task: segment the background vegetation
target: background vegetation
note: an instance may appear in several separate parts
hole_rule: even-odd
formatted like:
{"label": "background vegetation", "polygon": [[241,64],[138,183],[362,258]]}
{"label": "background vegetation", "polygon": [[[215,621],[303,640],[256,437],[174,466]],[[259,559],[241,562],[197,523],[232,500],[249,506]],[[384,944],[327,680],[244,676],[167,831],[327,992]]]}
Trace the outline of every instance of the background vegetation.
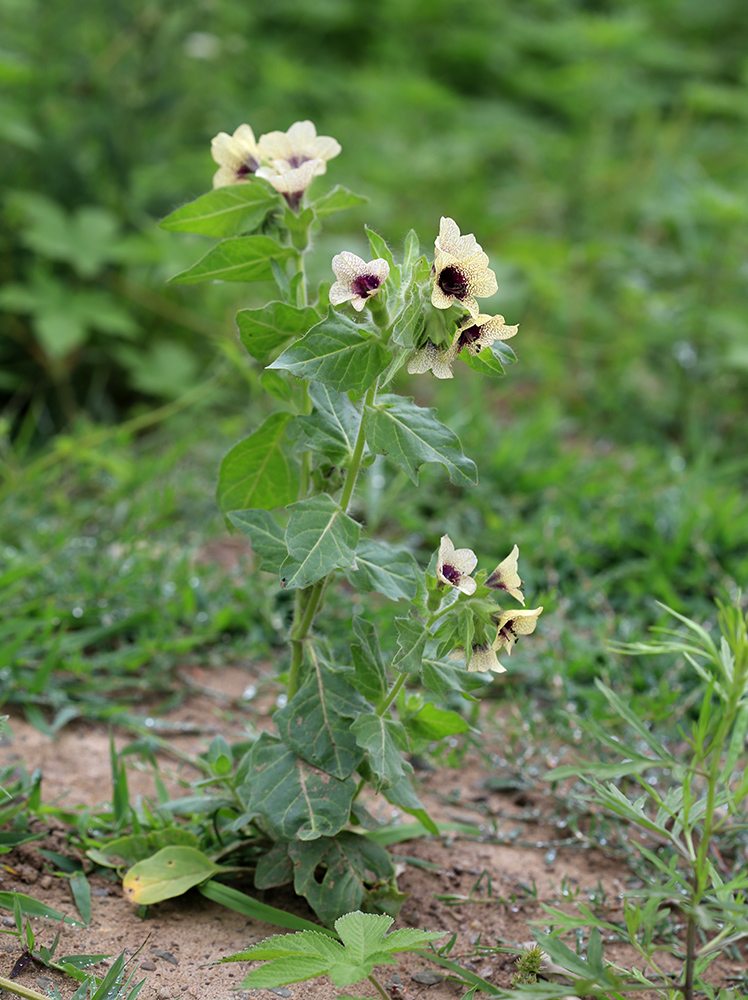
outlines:
{"label": "background vegetation", "polygon": [[[344,248],[362,252],[364,222],[397,246],[412,225],[428,245],[444,213],[478,236],[498,273],[500,290],[492,306],[521,327],[515,344],[520,360],[497,390],[465,370],[450,384],[414,378],[411,391],[451,421],[484,476],[474,496],[459,495],[434,472],[416,501],[406,481],[371,468],[359,512],[426,556],[444,532],[498,560],[518,541],[530,601],[546,604],[541,641],[517,650],[507,682],[514,693],[531,692],[537,706],[596,704],[591,679],[605,673],[648,716],[664,718],[682,688],[652,660],[626,668],[604,650],[607,638],[637,638],[659,616],[655,597],[702,619],[715,598],[748,580],[745,422],[748,358],[746,275],[748,240],[748,7],[740,0],[629,0],[613,3],[566,0],[383,0],[370,16],[353,0],[277,0],[273,3],[80,2],[73,17],[62,0],[4,0],[0,111],[2,219],[0,230],[0,385],[4,482],[0,571],[4,697],[21,702],[40,724],[60,725],[76,714],[121,711],[101,691],[170,690],[175,669],[189,657],[212,662],[279,655],[287,609],[272,580],[263,590],[244,563],[231,575],[204,561],[205,543],[226,531],[211,499],[217,461],[265,412],[257,379],[235,338],[232,315],[245,289],[165,286],[166,278],[194,260],[200,240],[158,231],[156,219],[211,186],[210,138],[247,120],[258,134],[308,117],[344,146],[326,177],[370,196],[369,205],[339,217],[338,232],[318,249],[316,278],[330,280],[330,256]],[[344,594],[327,612],[347,622],[352,607]]]}

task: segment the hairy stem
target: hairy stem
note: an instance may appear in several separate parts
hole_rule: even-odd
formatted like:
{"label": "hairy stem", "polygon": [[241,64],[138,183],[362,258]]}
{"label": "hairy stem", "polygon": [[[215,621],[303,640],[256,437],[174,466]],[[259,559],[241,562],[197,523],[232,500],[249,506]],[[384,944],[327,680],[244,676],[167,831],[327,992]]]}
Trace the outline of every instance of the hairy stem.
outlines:
{"label": "hairy stem", "polygon": [[390,1000],[390,997],[373,974],[368,977],[368,981],[372,984],[380,996],[385,1000]]}
{"label": "hairy stem", "polygon": [[[291,645],[291,663],[289,675],[288,698],[292,698],[298,689],[303,658],[304,642],[308,636],[316,614],[321,604],[329,577],[325,577],[311,587],[297,591],[290,639]],[[340,507],[347,512],[353,493],[360,468],[365,444],[364,419],[366,408],[373,405],[376,395],[376,383],[367,391],[362,412],[362,417],[351,460],[347,471],[340,502]],[[307,451],[302,460],[302,485],[304,492],[299,494],[302,500],[308,490],[309,468],[309,455]],[[305,383],[304,388],[307,412],[311,412],[311,403]]]}
{"label": "hairy stem", "polygon": [[381,716],[383,715],[395,699],[400,690],[404,684],[406,679],[406,674],[401,672],[389,692],[385,695],[376,708],[376,715]]}

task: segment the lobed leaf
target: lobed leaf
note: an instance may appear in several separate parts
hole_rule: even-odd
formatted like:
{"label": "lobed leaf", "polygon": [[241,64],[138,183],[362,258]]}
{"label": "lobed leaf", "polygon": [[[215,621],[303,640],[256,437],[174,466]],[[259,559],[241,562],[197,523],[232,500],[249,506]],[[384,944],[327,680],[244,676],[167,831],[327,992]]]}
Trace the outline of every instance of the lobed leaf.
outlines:
{"label": "lobed leaf", "polygon": [[432,740],[438,740],[454,734],[470,731],[471,727],[467,721],[456,712],[439,708],[430,702],[426,702],[416,714],[409,717],[406,724],[408,732],[417,738]]}
{"label": "lobed leaf", "polygon": [[290,339],[301,336],[320,320],[315,308],[309,307],[299,308],[285,302],[273,301],[259,309],[244,309],[239,311],[236,316],[241,341],[250,355],[263,365]]}
{"label": "lobed leaf", "polygon": [[419,567],[409,550],[392,546],[385,542],[364,538],[357,547],[355,564],[345,572],[350,583],[359,591],[376,591],[395,601],[402,599],[411,600],[415,597]]}
{"label": "lobed leaf", "polygon": [[404,776],[388,788],[383,790],[384,797],[392,804],[397,806],[416,818],[428,831],[435,834],[439,834],[439,829],[423,807],[413,788],[409,777]]}
{"label": "lobed leaf", "polygon": [[359,536],[360,526],[342,510],[332,497],[323,493],[287,506],[290,516],[285,536],[289,557],[281,568],[283,587],[287,589],[309,586],[335,569],[350,567],[355,559],[355,551]]}
{"label": "lobed leaf", "polygon": [[298,417],[297,424],[309,442],[308,447],[325,455],[333,465],[347,466],[351,460],[361,420],[360,412],[344,392],[337,392],[328,385],[312,382],[309,387],[309,395],[316,409],[311,415]]}
{"label": "lobed leaf", "polygon": [[359,206],[368,202],[368,198],[358,195],[341,185],[337,185],[332,189],[311,203],[310,207],[317,218],[323,218],[340,211]]}
{"label": "lobed leaf", "polygon": [[[330,923],[342,913],[360,908],[380,888],[390,889],[395,879],[395,868],[387,851],[364,835],[345,830],[333,840],[324,838],[310,843],[296,843],[289,846],[289,855],[293,858],[295,871],[294,886],[297,893],[306,897],[320,918],[326,923]],[[357,980],[349,979],[344,982],[336,981],[339,986]],[[324,875],[319,881],[322,870]]]}
{"label": "lobed leaf", "polygon": [[334,837],[348,822],[356,782],[350,777],[340,780],[307,764],[281,742],[263,732],[250,752],[250,773],[248,809],[262,817],[272,839],[311,841],[321,837]]}
{"label": "lobed leaf", "polygon": [[359,692],[373,704],[377,704],[387,691],[386,667],[383,661],[376,631],[373,624],[355,615],[353,621],[353,630],[359,641],[350,647],[355,671],[352,682]]}
{"label": "lobed leaf", "polygon": [[290,448],[286,440],[288,423],[294,418],[289,413],[276,413],[268,417],[258,429],[230,450],[221,463],[217,491],[217,503],[223,513],[251,508],[271,509],[291,503],[298,494],[299,482],[298,460],[290,454]]}
{"label": "lobed leaf", "polygon": [[373,451],[386,455],[389,459],[406,472],[415,484],[418,480],[418,469],[423,463],[433,462],[441,464],[446,468],[453,483],[463,486],[473,486],[477,484],[477,470],[475,464],[463,454],[458,437],[451,430],[436,419],[434,409],[418,407],[411,399],[405,399],[393,394],[379,395],[374,406],[367,409],[364,419],[364,424],[367,442]]}
{"label": "lobed leaf", "polygon": [[297,252],[291,247],[284,247],[268,236],[256,235],[244,237],[234,237],[224,240],[210,250],[197,262],[191,267],[170,279],[171,284],[189,284],[213,280],[232,281],[261,281],[274,279],[271,261],[285,261]]}
{"label": "lobed leaf", "polygon": [[[389,787],[394,784],[407,773],[412,773],[413,769],[403,756],[402,750],[407,748],[407,739],[401,725],[393,720],[374,714],[362,714],[351,724],[350,729],[360,747],[368,752],[369,765],[379,781],[374,783],[377,791],[384,787]],[[393,736],[394,731],[398,732],[400,746]]]}
{"label": "lobed leaf", "polygon": [[285,541],[284,529],[279,526],[268,511],[260,509],[229,511],[228,518],[241,532],[250,538],[253,553],[261,558],[256,568],[278,573],[282,564],[288,556],[288,550]]}
{"label": "lobed leaf", "polygon": [[395,622],[398,633],[398,650],[393,659],[392,666],[403,673],[415,673],[420,670],[426,643],[430,637],[426,624],[414,615],[407,618],[396,618]]}
{"label": "lobed leaf", "polygon": [[282,742],[306,761],[341,779],[353,773],[364,756],[351,729],[351,719],[355,719],[366,707],[366,703],[344,676],[331,670],[318,662],[309,672],[298,691],[285,707],[276,712],[274,716]]}
{"label": "lobed leaf", "polygon": [[281,206],[280,197],[269,185],[259,180],[248,183],[226,186],[210,191],[191,202],[178,208],[159,223],[160,228],[171,231],[178,231],[203,234],[215,237],[225,237],[257,229],[269,213]]}
{"label": "lobed leaf", "polygon": [[284,369],[301,378],[323,382],[338,391],[364,392],[373,384],[389,362],[389,353],[378,338],[364,336],[356,323],[341,314],[333,313],[316,325],[302,338],[290,346],[268,367]]}

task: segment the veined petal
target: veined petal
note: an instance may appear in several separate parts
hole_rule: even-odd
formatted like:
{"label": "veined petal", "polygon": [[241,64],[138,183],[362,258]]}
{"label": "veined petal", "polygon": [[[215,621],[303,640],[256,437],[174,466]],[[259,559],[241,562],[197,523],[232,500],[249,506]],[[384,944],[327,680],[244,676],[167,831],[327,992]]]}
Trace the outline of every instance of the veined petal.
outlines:
{"label": "veined petal", "polygon": [[477,556],[469,549],[456,549],[447,534],[441,537],[437,563],[437,576],[443,583],[447,583],[468,595],[474,594],[477,586],[476,582],[470,575],[477,565]]}
{"label": "veined petal", "polygon": [[357,311],[361,311],[369,298],[377,294],[382,284],[389,277],[389,264],[385,259],[379,258],[367,263],[361,258],[349,251],[343,251],[332,259],[332,268],[338,280],[330,287],[330,301],[334,306],[350,300]]}
{"label": "veined petal", "polygon": [[452,349],[439,349],[428,339],[426,343],[410,357],[407,366],[407,371],[411,374],[422,374],[430,370],[435,377],[442,379],[450,379],[454,377],[452,364],[456,355]]}
{"label": "veined petal", "polygon": [[468,234],[461,236],[459,227],[450,217],[442,217],[440,221],[440,231],[435,243],[435,250],[444,252],[459,258],[471,255],[477,251],[482,251],[481,246],[477,242],[473,234]]}
{"label": "veined petal", "polygon": [[491,671],[497,673],[501,673],[506,672],[506,668],[500,663],[493,648],[489,643],[484,645],[476,645],[472,647],[472,655],[470,661],[467,666],[468,672],[484,672]]}
{"label": "veined petal", "polygon": [[517,545],[515,544],[511,553],[504,559],[488,577],[485,582],[486,587],[495,590],[504,590],[517,600],[524,605],[525,601],[524,596],[521,591],[522,581],[518,573],[518,562],[519,550]]}
{"label": "veined petal", "polygon": [[217,187],[248,181],[260,166],[261,156],[251,126],[242,123],[231,136],[223,131],[211,140],[211,155],[220,168],[213,177],[213,186]]}
{"label": "veined petal", "polygon": [[287,132],[274,131],[261,136],[258,145],[263,158],[276,165],[275,161],[281,161],[286,164],[286,169],[296,169],[309,160],[318,160],[317,176],[326,172],[326,161],[338,155],[341,150],[339,143],[330,136],[317,136],[315,126],[311,121],[305,120],[293,124]]}

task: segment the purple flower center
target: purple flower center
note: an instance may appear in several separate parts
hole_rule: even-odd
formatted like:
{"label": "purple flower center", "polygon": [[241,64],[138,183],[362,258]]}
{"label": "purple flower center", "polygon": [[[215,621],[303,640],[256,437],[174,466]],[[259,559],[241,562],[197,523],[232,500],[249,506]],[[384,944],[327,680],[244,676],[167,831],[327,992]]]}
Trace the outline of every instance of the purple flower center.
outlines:
{"label": "purple flower center", "polygon": [[239,178],[256,172],[260,165],[254,158],[250,157],[236,169],[236,173]]}
{"label": "purple flower center", "polygon": [[442,574],[453,586],[457,586],[461,579],[461,573],[454,567],[448,564],[444,564],[442,567]]}
{"label": "purple flower center", "polygon": [[357,297],[366,299],[376,291],[381,286],[381,281],[378,276],[370,274],[364,274],[356,277],[351,283],[351,288],[355,295]]}
{"label": "purple flower center", "polygon": [[296,155],[291,157],[287,161],[291,168],[296,169],[300,167],[303,163],[307,162],[311,158],[303,155]]}
{"label": "purple flower center", "polygon": [[462,331],[461,331],[458,342],[458,353],[465,347],[471,347],[480,338],[481,330],[480,326],[474,325]]}
{"label": "purple flower center", "polygon": [[511,622],[509,622],[498,632],[505,640],[511,644],[512,642],[517,640],[517,637],[513,631],[511,627]]}
{"label": "purple flower center", "polygon": [[466,296],[468,289],[468,284],[465,275],[457,268],[453,266],[447,266],[440,272],[437,280],[440,288],[445,295],[454,297],[461,301]]}

